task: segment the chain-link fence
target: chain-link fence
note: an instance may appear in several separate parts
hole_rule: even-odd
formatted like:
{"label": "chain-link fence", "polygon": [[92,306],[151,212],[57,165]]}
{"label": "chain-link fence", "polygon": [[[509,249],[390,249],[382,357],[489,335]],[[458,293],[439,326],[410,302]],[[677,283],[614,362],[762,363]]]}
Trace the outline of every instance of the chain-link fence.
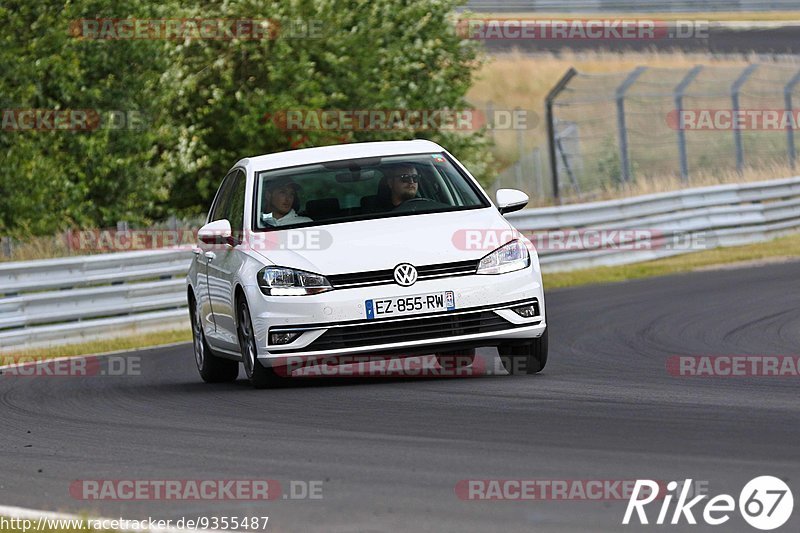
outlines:
{"label": "chain-link fence", "polygon": [[720,177],[753,169],[795,165],[798,139],[795,134],[800,120],[800,69],[796,66],[773,64],[753,64],[743,68],[699,66],[688,69],[662,69],[639,67],[628,72],[609,74],[583,74],[571,70],[547,100],[550,152],[550,173],[558,187],[549,189],[562,198],[592,199],[611,189],[630,186],[642,181],[654,182],[675,180],[689,186],[696,177]]}

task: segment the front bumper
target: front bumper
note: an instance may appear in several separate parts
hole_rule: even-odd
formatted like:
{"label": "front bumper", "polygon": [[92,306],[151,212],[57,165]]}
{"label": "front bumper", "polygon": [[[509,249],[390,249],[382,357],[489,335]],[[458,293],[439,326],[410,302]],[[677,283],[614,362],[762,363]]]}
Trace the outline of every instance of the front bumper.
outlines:
{"label": "front bumper", "polygon": [[[544,299],[540,273],[532,266],[519,271],[495,276],[476,275],[420,281],[411,287],[403,287],[393,284],[335,290],[316,295],[293,297],[272,297],[263,295],[257,287],[248,287],[247,291],[259,350],[258,359],[268,365],[279,358],[307,358],[370,353],[384,355],[414,355],[431,353],[433,348],[461,349],[540,337],[546,328]],[[455,291],[455,311],[366,321],[365,300],[439,292],[444,290]],[[268,334],[277,331],[295,331],[302,333],[293,343],[277,346],[267,344]],[[539,312],[536,317],[522,318],[512,308],[535,303]]]}

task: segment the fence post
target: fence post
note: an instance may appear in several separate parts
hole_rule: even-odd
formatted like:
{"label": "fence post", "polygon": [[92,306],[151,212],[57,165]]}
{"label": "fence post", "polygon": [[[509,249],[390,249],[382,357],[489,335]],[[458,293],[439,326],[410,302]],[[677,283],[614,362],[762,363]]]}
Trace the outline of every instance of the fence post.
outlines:
{"label": "fence post", "polygon": [[703,69],[703,66],[697,65],[691,69],[676,87],[674,97],[677,122],[678,147],[679,153],[681,177],[683,183],[687,184],[689,180],[688,160],[686,146],[686,137],[682,118],[683,104],[683,100],[686,90]]}
{"label": "fence post", "polygon": [[2,244],[2,250],[3,256],[10,259],[13,253],[13,243],[11,237],[2,237],[0,240],[0,244]]}
{"label": "fence post", "polygon": [[542,168],[542,160],[541,149],[537,147],[534,152],[534,164],[536,180],[536,193],[538,198],[544,198],[544,180]]}
{"label": "fence post", "polygon": [[71,229],[65,229],[62,235],[67,251],[67,256],[71,256],[73,252],[73,234]]}
{"label": "fence post", "polygon": [[800,71],[798,71],[792,79],[787,84],[784,89],[785,110],[789,116],[787,122],[787,132],[788,154],[790,165],[792,170],[795,170],[796,164],[796,151],[794,137],[794,130],[792,125],[793,103],[792,94],[795,88],[800,81]]}
{"label": "fence post", "polygon": [[744,169],[744,156],[741,129],[736,126],[735,122],[740,110],[740,106],[739,95],[741,88],[744,84],[758,67],[758,64],[752,64],[747,67],[744,70],[731,86],[732,108],[732,113],[734,118],[733,127],[736,154],[737,172],[741,175]]}
{"label": "fence post", "polygon": [[553,105],[555,100],[573,78],[577,75],[577,72],[572,66],[547,95],[545,101],[545,105],[547,128],[549,154],[553,187],[553,197],[559,204],[559,188],[558,165],[556,151],[555,129],[553,111]]}
{"label": "fence post", "polygon": [[640,66],[633,70],[616,90],[617,119],[617,123],[620,147],[620,160],[622,175],[622,181],[627,184],[631,178],[630,163],[628,149],[628,140],[626,126],[624,100],[626,92],[645,71],[647,67]]}
{"label": "fence post", "polygon": [[[569,180],[573,187],[573,189],[578,196],[581,196],[581,189],[576,177],[570,166],[568,155],[563,146],[561,138],[560,139],[556,133],[556,141],[557,153],[560,154],[561,161],[564,166],[568,176]],[[576,128],[575,124],[572,123],[568,126],[567,131],[571,128]]]}
{"label": "fence post", "polygon": [[[517,128],[516,135],[517,139],[518,161],[515,170],[517,189],[522,189],[523,179],[523,168],[525,155],[524,138],[524,133],[521,128]],[[515,108],[515,112],[519,110],[519,108]]]}
{"label": "fence post", "polygon": [[495,140],[494,119],[494,105],[493,101],[488,101],[486,104],[486,118],[488,129],[489,135],[493,142]]}

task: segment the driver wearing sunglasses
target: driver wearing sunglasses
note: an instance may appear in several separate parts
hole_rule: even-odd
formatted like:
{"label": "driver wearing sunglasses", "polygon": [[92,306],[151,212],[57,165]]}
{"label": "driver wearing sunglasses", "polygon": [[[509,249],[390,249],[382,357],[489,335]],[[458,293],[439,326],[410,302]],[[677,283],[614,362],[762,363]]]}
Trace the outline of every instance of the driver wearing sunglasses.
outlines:
{"label": "driver wearing sunglasses", "polygon": [[407,201],[416,197],[418,192],[418,187],[420,175],[417,169],[411,165],[401,164],[387,168],[387,183],[390,193],[390,200],[393,207],[396,207]]}

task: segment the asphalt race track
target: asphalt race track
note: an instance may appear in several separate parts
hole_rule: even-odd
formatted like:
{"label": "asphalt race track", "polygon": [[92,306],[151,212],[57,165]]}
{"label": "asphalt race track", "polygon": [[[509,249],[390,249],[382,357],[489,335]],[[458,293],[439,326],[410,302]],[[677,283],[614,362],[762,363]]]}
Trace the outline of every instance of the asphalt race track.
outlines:
{"label": "asphalt race track", "polygon": [[[607,480],[704,480],[711,496],[726,493],[737,498],[746,481],[761,475],[779,476],[794,489],[795,514],[780,531],[798,531],[800,515],[800,378],[694,378],[670,376],[665,365],[672,355],[800,354],[800,261],[753,268],[705,272],[548,293],[551,352],[546,372],[530,377],[308,379],[287,388],[257,392],[242,380],[227,386],[206,385],[198,381],[190,345],[140,352],[142,375],[123,377],[0,378],[1,447],[0,504],[114,517],[270,516],[268,531],[332,531],[336,532],[455,531],[754,531],[736,511],[725,526],[620,526],[627,501],[465,501],[456,496],[455,485],[465,479]],[[69,484],[75,479],[255,479],[278,479],[285,493],[291,480],[323,481],[322,500],[235,501],[83,501],[70,497]],[[487,349],[480,354],[491,364],[496,352]],[[654,521],[658,506],[648,514]]]}

